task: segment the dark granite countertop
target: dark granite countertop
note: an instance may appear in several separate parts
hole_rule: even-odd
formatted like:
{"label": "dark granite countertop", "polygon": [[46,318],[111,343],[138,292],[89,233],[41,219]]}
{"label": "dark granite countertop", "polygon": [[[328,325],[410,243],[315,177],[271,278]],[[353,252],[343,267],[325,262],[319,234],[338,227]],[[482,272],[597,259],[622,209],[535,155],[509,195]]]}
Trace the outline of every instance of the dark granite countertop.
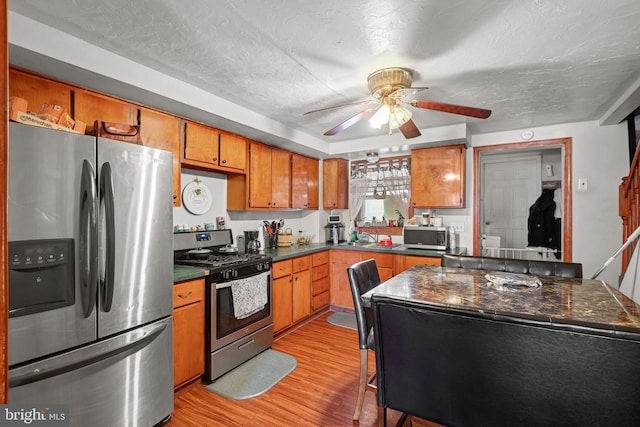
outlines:
{"label": "dark granite countertop", "polygon": [[401,255],[410,255],[436,257],[441,257],[444,253],[459,255],[466,255],[466,248],[457,248],[445,251],[439,251],[407,248],[403,245],[393,247],[352,245],[342,244],[335,245],[327,243],[314,243],[309,245],[272,248],[274,249],[266,248],[263,253],[272,257],[273,261],[277,261],[331,249],[343,250],[366,251],[389,253]]}
{"label": "dark granite countertop", "polygon": [[602,281],[585,279],[569,279],[551,276],[537,276],[542,283],[540,287],[512,286],[498,286],[488,281],[484,276],[490,271],[435,267],[420,265],[407,270],[378,286],[363,296],[365,304],[369,304],[371,295],[378,294],[390,295],[451,307],[499,314],[527,316],[545,321],[569,323],[578,325],[595,326],[606,329],[627,328],[640,332],[640,306],[626,296]]}
{"label": "dark granite countertop", "polygon": [[208,270],[192,266],[180,265],[175,264],[173,269],[174,273],[174,283],[198,278],[208,276]]}
{"label": "dark granite countertop", "polygon": [[[264,254],[269,256],[276,261],[312,254],[316,252],[333,249],[344,250],[367,251],[397,254],[400,255],[412,255],[419,256],[440,257],[446,253],[458,255],[466,255],[466,248],[458,248],[446,251],[438,251],[406,248],[402,245],[393,247],[375,246],[354,246],[343,244],[335,245],[327,243],[311,243],[313,244],[299,246],[295,245],[288,247],[268,248],[264,250]],[[181,265],[174,265],[174,283],[195,278],[206,276],[209,271],[196,267]]]}

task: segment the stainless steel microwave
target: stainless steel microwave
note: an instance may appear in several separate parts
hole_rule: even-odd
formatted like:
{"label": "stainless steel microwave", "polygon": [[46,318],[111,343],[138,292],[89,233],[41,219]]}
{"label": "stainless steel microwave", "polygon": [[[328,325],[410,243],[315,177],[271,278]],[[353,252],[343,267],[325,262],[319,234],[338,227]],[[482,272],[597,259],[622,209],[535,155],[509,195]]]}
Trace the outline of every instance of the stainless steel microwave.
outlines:
{"label": "stainless steel microwave", "polygon": [[419,226],[405,225],[403,231],[404,243],[405,247],[417,249],[442,250],[446,250],[448,244],[447,227],[423,226]]}

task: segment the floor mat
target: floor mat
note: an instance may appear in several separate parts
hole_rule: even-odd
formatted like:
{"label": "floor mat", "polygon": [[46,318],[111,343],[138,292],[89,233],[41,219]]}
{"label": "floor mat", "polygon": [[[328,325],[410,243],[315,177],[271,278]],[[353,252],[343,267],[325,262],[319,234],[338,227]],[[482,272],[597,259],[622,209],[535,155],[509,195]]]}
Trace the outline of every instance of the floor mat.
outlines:
{"label": "floor mat", "polygon": [[224,375],[211,384],[205,387],[207,390],[231,399],[238,400],[242,400],[255,397],[266,392],[295,369],[297,365],[297,361],[293,356],[270,349],[268,349],[261,353]]}
{"label": "floor mat", "polygon": [[354,313],[336,312],[327,317],[327,321],[332,324],[338,326],[350,329],[357,330],[357,323],[356,318]]}

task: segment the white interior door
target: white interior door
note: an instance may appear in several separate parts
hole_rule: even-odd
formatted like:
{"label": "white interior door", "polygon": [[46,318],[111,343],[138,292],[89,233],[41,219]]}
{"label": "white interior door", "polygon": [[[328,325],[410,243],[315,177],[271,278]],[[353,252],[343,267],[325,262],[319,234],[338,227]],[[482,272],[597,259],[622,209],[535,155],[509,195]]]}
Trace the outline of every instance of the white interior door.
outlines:
{"label": "white interior door", "polygon": [[528,243],[528,225],[529,208],[541,193],[541,155],[537,153],[514,155],[513,154],[488,156],[481,161],[482,173],[481,202],[481,235],[499,236],[501,239],[500,246],[508,248],[525,248]]}

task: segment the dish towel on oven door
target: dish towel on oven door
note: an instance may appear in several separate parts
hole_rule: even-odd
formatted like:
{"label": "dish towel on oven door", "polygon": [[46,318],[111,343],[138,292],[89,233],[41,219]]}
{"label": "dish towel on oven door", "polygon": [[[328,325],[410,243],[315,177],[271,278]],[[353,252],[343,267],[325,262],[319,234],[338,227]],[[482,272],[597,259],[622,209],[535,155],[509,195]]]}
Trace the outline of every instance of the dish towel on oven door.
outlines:
{"label": "dish towel on oven door", "polygon": [[269,273],[267,272],[258,275],[233,281],[231,283],[232,296],[234,309],[234,316],[238,319],[243,319],[261,310],[268,302],[268,283]]}

